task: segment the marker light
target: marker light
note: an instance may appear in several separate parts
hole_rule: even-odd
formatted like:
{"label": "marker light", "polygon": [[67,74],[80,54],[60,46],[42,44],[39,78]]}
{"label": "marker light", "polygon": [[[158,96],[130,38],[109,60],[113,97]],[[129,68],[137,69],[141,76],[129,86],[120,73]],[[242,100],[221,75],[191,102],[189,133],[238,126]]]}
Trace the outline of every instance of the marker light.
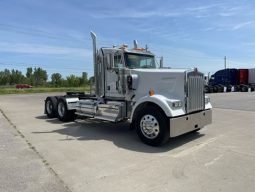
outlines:
{"label": "marker light", "polygon": [[154,89],[150,89],[149,92],[150,97],[151,96],[155,95],[155,93]]}

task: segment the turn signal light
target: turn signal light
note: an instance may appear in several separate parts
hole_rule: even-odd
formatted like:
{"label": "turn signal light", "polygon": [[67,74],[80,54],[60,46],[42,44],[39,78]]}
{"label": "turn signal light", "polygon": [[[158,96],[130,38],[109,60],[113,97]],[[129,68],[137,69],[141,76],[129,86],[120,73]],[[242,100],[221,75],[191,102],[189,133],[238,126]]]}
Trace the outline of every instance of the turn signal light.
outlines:
{"label": "turn signal light", "polygon": [[152,89],[149,90],[149,95],[151,96],[155,95],[155,91]]}

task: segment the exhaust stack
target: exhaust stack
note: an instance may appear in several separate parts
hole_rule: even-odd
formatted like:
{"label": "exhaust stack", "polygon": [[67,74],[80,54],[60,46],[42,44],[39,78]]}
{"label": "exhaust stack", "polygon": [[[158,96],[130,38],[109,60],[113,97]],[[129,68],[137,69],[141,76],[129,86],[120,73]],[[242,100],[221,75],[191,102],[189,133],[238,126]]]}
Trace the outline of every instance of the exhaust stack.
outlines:
{"label": "exhaust stack", "polygon": [[95,93],[98,98],[99,96],[99,89],[98,76],[98,72],[97,57],[97,49],[96,45],[97,41],[97,37],[95,33],[91,31],[91,35],[93,46],[93,57],[94,73],[95,89]]}
{"label": "exhaust stack", "polygon": [[163,57],[164,56],[160,57],[160,68],[163,68]]}
{"label": "exhaust stack", "polygon": [[136,40],[134,40],[134,49],[137,49],[138,47],[138,41]]}

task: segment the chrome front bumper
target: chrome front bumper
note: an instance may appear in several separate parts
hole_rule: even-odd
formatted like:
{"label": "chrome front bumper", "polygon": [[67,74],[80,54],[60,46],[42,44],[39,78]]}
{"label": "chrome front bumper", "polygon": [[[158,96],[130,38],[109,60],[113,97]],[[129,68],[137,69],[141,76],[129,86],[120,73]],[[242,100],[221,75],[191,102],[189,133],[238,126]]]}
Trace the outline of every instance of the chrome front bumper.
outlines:
{"label": "chrome front bumper", "polygon": [[170,118],[170,137],[175,137],[195,130],[203,127],[207,125],[212,123],[212,110],[210,109],[211,110],[207,110],[196,113],[191,114],[183,116],[172,118]]}

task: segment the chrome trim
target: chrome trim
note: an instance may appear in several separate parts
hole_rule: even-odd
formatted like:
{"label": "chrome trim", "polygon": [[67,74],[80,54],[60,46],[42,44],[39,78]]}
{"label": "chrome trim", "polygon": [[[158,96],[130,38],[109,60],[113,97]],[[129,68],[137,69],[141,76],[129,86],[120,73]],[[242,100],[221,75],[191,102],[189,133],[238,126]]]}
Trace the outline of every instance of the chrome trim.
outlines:
{"label": "chrome trim", "polygon": [[204,84],[204,75],[196,70],[190,72],[188,72],[186,76],[186,112],[189,113],[197,111],[204,110],[205,108],[205,103]]}
{"label": "chrome trim", "polygon": [[150,115],[144,115],[141,119],[140,124],[140,128],[142,133],[145,137],[149,139],[153,139],[157,137],[160,131],[159,126],[159,124],[157,120],[154,116]]}
{"label": "chrome trim", "polygon": [[174,137],[196,130],[205,126],[212,123],[212,110],[207,110],[187,115],[174,118],[170,118],[170,137]]}
{"label": "chrome trim", "polygon": [[94,73],[95,89],[95,93],[97,97],[101,96],[98,94],[100,94],[99,87],[99,82],[98,78],[100,77],[98,77],[99,67],[97,61],[97,44],[96,46],[97,42],[97,37],[95,33],[91,31],[90,33],[91,35],[93,46],[93,59]]}

